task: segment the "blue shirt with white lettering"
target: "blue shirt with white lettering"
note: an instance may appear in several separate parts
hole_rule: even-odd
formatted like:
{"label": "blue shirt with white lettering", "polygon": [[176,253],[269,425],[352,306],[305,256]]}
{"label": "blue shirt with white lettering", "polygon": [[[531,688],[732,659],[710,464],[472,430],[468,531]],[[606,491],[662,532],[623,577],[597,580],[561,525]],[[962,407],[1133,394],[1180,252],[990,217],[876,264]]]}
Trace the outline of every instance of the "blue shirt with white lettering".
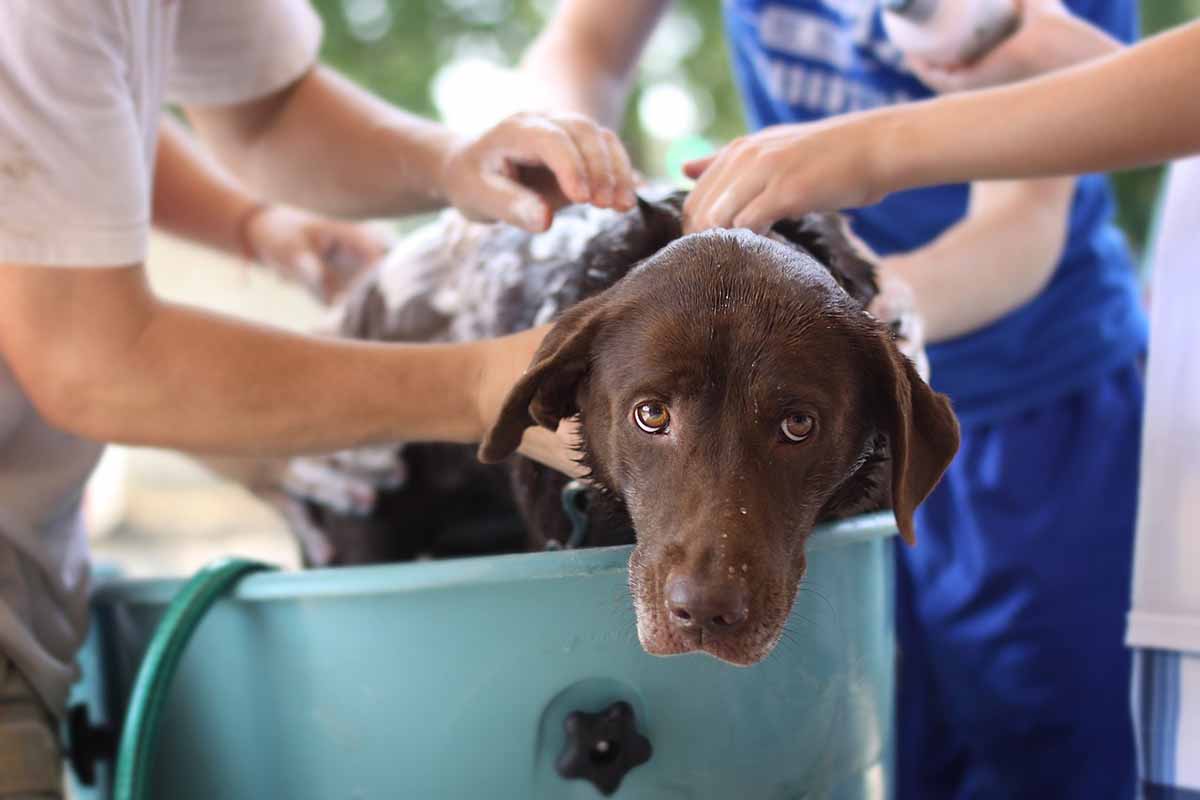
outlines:
{"label": "blue shirt with white lettering", "polygon": [[[1069,233],[1063,255],[1048,285],[1036,298],[988,326],[957,339],[929,347],[933,386],[949,395],[963,423],[984,423],[1032,408],[1073,391],[1085,389],[1145,351],[1147,329],[1125,240],[1112,223],[1113,201],[1104,176],[1081,177],[1071,206]],[[876,0],[725,0],[726,28],[736,74],[752,128],[817,119],[847,112],[928,97],[931,93],[903,67],[901,53],[885,37]],[[966,210],[967,186],[954,185],[896,193],[875,206],[851,212],[854,230],[881,255],[912,250],[926,244],[962,218]],[[1068,0],[1071,10],[1128,42],[1137,33],[1133,0]]]}

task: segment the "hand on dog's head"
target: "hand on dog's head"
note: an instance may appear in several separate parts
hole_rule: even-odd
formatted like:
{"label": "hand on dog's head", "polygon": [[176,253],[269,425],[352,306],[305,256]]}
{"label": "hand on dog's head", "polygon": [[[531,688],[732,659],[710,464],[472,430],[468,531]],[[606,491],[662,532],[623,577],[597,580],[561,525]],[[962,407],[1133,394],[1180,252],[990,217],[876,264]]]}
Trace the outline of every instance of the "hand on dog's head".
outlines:
{"label": "hand on dog's head", "polygon": [[584,460],[595,480],[626,504],[638,535],[629,570],[641,641],[648,652],[664,655],[700,649],[734,664],[753,664],[766,656],[781,634],[805,568],[804,542],[813,525],[856,493],[891,505],[902,536],[912,544],[914,510],[933,488],[958,448],[958,427],[946,397],[935,394],[894,346],[890,332],[870,317],[826,267],[834,260],[857,264],[845,241],[822,240],[838,252],[816,252],[825,265],[801,248],[743,231],[711,231],[678,239],[641,264],[610,289],[567,310],[546,337],[525,376],[515,385],[479,451],[482,461],[500,460],[515,452],[524,429],[536,424],[554,430],[564,418],[581,417]]}

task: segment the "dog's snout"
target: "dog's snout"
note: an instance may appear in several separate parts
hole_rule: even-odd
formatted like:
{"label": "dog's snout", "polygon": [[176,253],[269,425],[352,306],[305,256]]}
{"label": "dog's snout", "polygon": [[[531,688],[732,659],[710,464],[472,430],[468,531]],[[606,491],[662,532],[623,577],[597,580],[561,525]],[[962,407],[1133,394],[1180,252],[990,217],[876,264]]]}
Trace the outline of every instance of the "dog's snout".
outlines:
{"label": "dog's snout", "polygon": [[705,582],[688,575],[676,575],[668,578],[665,588],[666,602],[672,623],[683,629],[699,629],[711,635],[720,635],[733,632],[745,622],[748,616],[747,594],[736,581]]}

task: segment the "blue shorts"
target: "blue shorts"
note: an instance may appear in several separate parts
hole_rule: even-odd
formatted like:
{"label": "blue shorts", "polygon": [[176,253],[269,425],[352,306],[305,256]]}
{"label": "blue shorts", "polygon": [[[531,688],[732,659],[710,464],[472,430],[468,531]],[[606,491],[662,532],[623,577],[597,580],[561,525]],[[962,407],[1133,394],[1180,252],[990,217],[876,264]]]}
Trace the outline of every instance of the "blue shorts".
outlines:
{"label": "blue shorts", "polygon": [[1130,704],[1131,657],[1123,642],[1130,592],[1143,392],[1141,367],[1130,363],[1089,389],[1000,422],[964,428],[960,452],[940,485],[920,509],[916,520],[917,546],[897,548],[897,633],[899,646],[897,732],[897,799],[902,800],[982,799],[1033,800],[1130,800],[1136,791],[1136,758]]}

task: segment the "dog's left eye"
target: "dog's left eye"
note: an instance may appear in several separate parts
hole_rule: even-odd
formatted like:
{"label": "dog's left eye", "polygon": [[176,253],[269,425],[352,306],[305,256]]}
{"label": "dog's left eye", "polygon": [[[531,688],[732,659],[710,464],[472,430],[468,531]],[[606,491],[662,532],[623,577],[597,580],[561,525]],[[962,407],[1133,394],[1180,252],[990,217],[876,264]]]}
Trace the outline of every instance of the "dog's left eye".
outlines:
{"label": "dog's left eye", "polygon": [[642,431],[652,434],[659,434],[666,433],[670,420],[669,412],[665,404],[651,401],[639,404],[634,410],[634,416],[635,422]]}
{"label": "dog's left eye", "polygon": [[797,443],[806,440],[811,434],[815,427],[815,419],[807,414],[794,414],[783,419],[780,426],[781,433],[786,441]]}

